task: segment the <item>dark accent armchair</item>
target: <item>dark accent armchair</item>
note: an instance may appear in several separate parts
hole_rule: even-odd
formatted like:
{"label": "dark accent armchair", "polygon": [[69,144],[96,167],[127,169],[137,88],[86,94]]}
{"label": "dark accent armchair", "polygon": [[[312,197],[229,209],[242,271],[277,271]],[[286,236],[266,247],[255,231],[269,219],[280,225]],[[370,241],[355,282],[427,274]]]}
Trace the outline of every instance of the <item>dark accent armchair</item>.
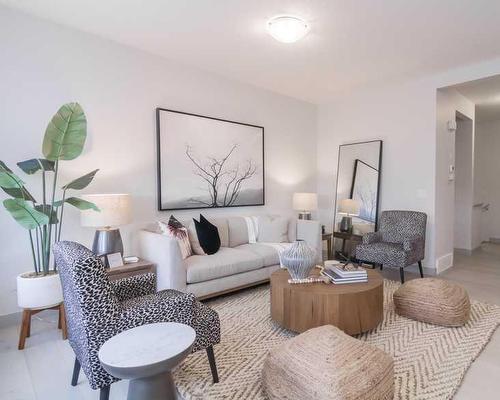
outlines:
{"label": "dark accent armchair", "polygon": [[381,213],[379,229],[377,232],[369,233],[363,236],[363,243],[356,247],[356,258],[360,261],[376,264],[379,264],[381,269],[385,266],[399,267],[401,282],[405,282],[404,271],[405,267],[418,263],[420,274],[423,277],[422,261],[425,256],[425,241],[426,223],[427,217],[425,213],[413,211],[409,211],[391,210],[392,211],[385,211]]}
{"label": "dark accent armchair", "polygon": [[215,311],[197,301],[194,295],[172,290],[156,291],[155,274],[147,274],[110,282],[101,260],[85,247],[73,242],[59,242],[53,247],[54,254],[62,285],[68,330],[68,339],[76,355],[72,381],[73,387],[77,384],[80,368],[84,371],[92,389],[100,389],[100,399],[105,400],[109,398],[110,385],[118,379],[108,374],[101,366],[98,356],[98,351],[105,341],[122,331],[145,324],[161,322],[176,322],[190,325],[196,332],[196,339],[192,351],[206,349],[214,382],[218,381],[216,365],[212,346],[220,342],[220,323],[218,315]]}

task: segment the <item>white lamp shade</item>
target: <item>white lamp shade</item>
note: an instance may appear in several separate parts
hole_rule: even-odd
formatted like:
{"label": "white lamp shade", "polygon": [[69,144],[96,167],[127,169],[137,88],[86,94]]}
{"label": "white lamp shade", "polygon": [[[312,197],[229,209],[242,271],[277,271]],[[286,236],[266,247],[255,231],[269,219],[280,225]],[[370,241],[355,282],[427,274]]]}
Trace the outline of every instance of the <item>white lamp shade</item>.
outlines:
{"label": "white lamp shade", "polygon": [[93,203],[100,209],[100,211],[88,210],[81,211],[81,225],[85,227],[93,227],[97,228],[114,227],[127,224],[132,221],[132,215],[130,194],[94,194],[92,195],[86,195],[82,196],[83,199]]}
{"label": "white lamp shade", "polygon": [[316,193],[294,193],[293,198],[293,206],[294,210],[303,211],[312,211],[317,210],[318,206],[318,199]]}
{"label": "white lamp shade", "polygon": [[360,205],[359,201],[352,199],[344,199],[340,201],[339,208],[339,212],[345,214],[357,216],[355,215],[359,215],[360,209]]}

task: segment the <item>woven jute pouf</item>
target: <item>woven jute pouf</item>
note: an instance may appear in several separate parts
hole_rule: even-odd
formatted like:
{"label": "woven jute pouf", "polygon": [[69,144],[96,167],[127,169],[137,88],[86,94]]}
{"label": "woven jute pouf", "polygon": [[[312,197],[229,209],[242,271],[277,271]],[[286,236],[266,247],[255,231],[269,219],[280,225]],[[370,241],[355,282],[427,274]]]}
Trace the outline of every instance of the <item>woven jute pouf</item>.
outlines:
{"label": "woven jute pouf", "polygon": [[393,297],[396,313],[402,316],[419,321],[442,326],[456,327],[464,325],[469,320],[470,310],[470,303],[468,295],[465,289],[461,286],[452,282],[434,278],[424,278],[411,280],[402,285],[394,294]]}
{"label": "woven jute pouf", "polygon": [[270,400],[303,400],[307,399],[316,400],[392,400],[394,392],[394,369],[392,357],[376,347],[353,338],[347,335],[339,329],[330,325],[320,327],[309,330],[291,339],[270,351],[264,363],[262,374],[263,387]]}

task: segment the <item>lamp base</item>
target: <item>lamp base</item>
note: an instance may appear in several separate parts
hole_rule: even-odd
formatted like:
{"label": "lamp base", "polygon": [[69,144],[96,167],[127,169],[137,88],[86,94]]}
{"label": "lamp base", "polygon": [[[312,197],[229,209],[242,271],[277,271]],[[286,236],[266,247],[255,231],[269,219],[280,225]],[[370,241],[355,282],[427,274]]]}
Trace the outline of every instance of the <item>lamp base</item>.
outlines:
{"label": "lamp base", "polygon": [[107,229],[103,230],[96,230],[93,243],[92,250],[96,255],[101,256],[114,253],[119,253],[123,256],[123,245],[122,240],[119,229]]}
{"label": "lamp base", "polygon": [[340,226],[339,228],[341,232],[352,232],[352,218],[349,216],[344,216],[341,221]]}
{"label": "lamp base", "polygon": [[311,220],[311,212],[307,212],[303,211],[305,212],[299,212],[298,219],[305,220]]}

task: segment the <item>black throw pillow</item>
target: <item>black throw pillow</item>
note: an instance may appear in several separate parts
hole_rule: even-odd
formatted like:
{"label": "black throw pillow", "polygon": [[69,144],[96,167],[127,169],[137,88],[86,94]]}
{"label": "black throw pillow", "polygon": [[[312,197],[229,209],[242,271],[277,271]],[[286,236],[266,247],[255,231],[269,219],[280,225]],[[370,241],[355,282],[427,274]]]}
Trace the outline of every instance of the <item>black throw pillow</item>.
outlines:
{"label": "black throw pillow", "polygon": [[204,252],[209,255],[214,254],[219,250],[221,244],[219,235],[217,227],[209,222],[204,216],[200,214],[200,220],[199,222],[194,219],[195,227],[200,245]]}

